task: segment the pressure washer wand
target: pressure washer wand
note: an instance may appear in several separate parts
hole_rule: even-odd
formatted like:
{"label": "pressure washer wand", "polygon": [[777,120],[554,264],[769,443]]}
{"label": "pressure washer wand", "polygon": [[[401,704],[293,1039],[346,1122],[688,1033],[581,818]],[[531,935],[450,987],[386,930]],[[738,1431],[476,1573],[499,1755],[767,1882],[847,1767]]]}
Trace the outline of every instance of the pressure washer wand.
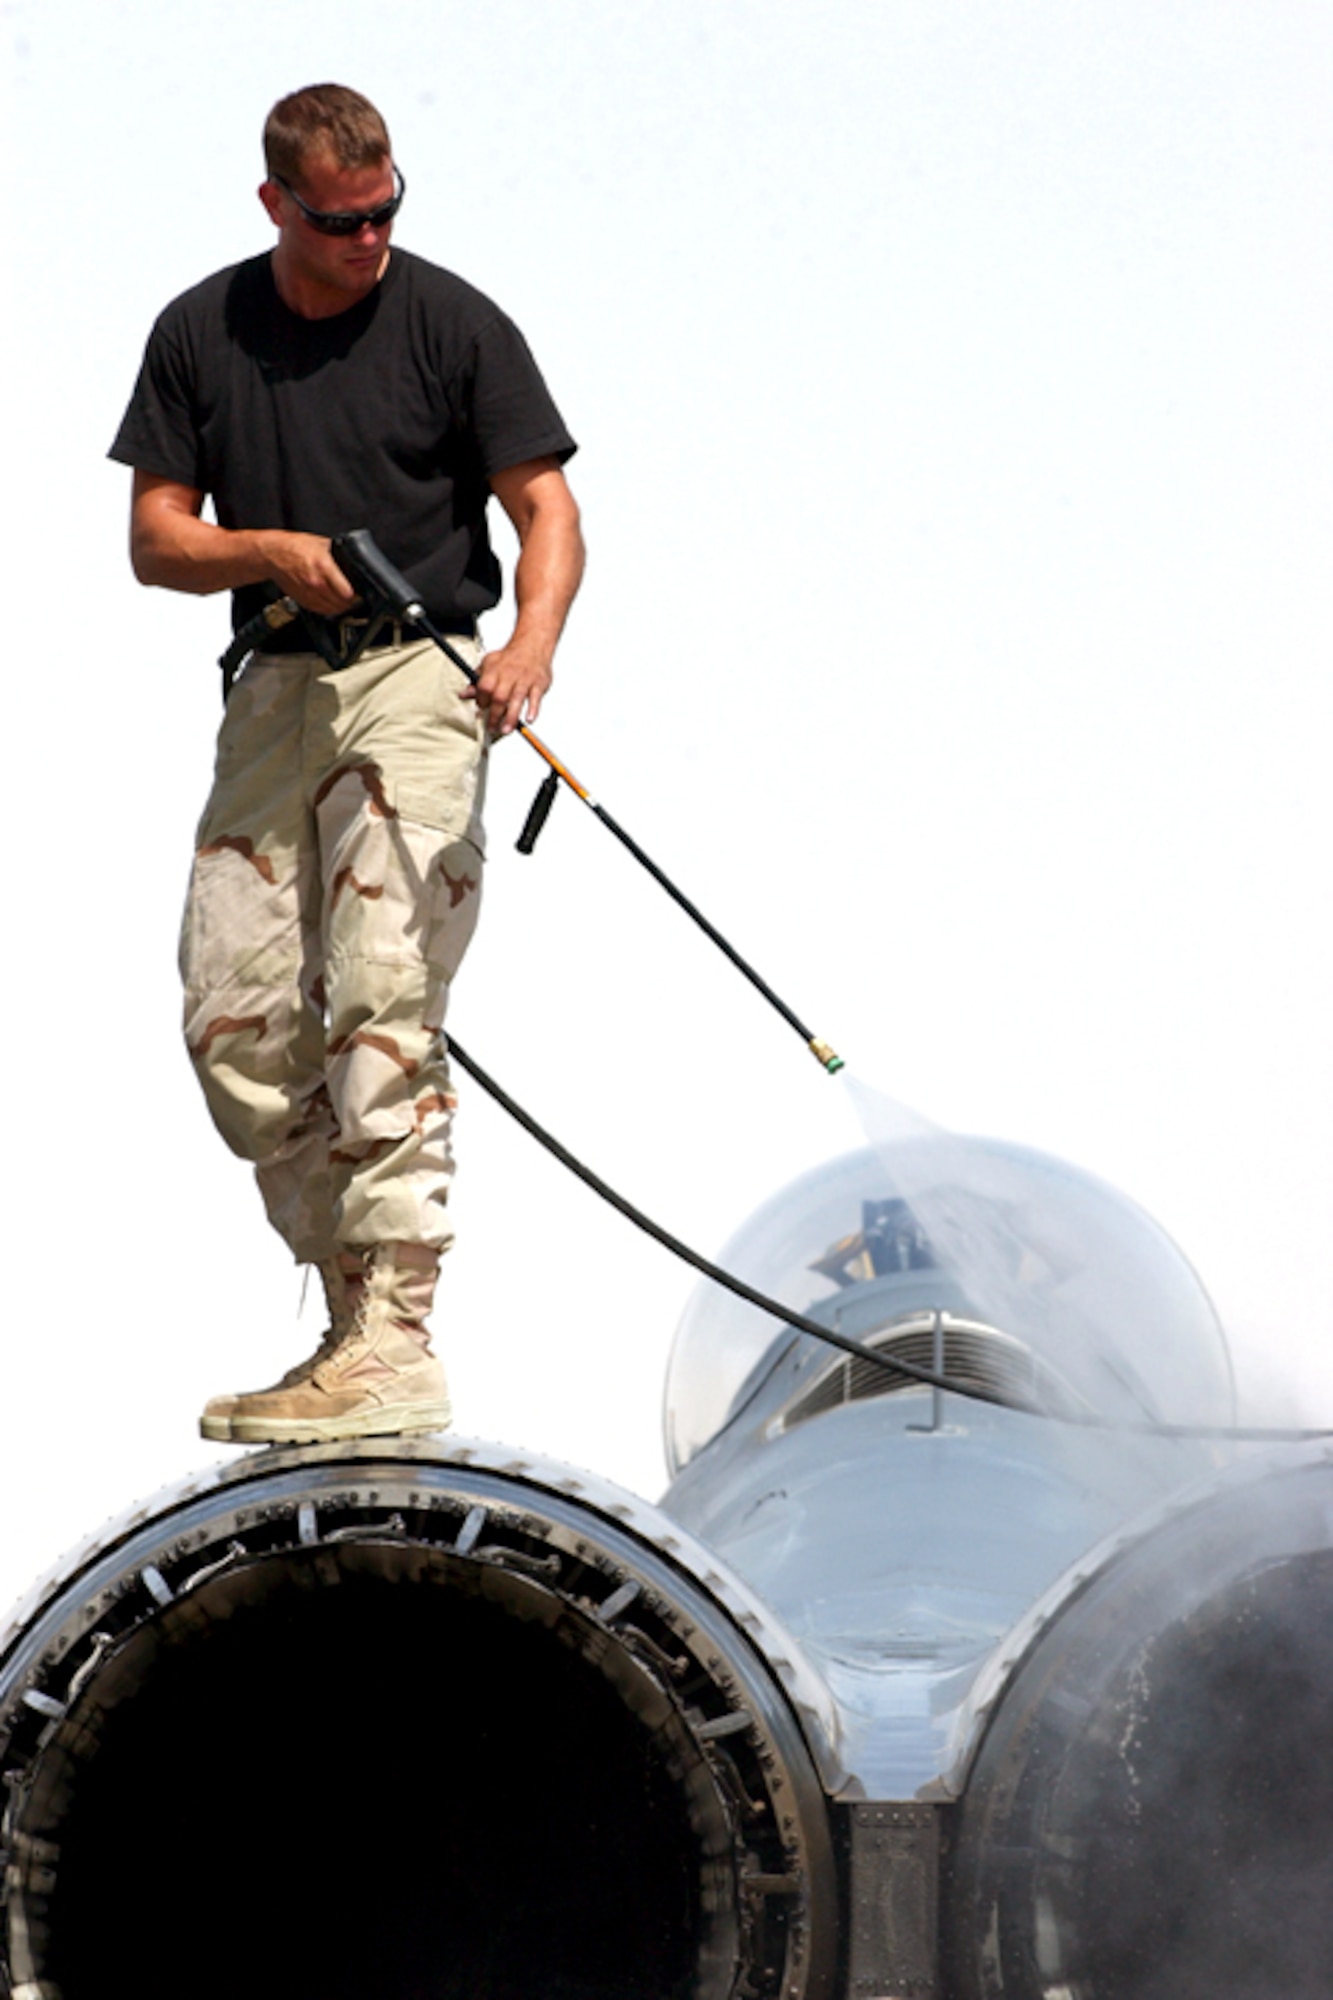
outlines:
{"label": "pressure washer wand", "polygon": [[[816,1037],[797,1015],[561,761],[528,725],[520,723],[517,731],[549,766],[549,775],[530,812],[519,845],[529,852],[552,801],[556,781],[566,784],[638,862],[796,1032],[827,1071],[834,1074],[845,1065],[828,1043]],[[433,623],[407,579],[384,557],[367,529],[357,529],[332,540],[334,560],[369,603],[381,601],[401,620],[410,621],[435,643],[475,687],[480,677]]]}

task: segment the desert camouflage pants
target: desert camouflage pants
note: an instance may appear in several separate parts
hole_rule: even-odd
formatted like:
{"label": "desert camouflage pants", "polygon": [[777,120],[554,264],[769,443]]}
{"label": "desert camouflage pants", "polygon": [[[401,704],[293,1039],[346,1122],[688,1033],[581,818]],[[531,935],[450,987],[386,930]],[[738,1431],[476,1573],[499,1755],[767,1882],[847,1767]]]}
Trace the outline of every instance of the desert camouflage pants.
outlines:
{"label": "desert camouflage pants", "polygon": [[[214,1120],[232,1150],[253,1162],[270,1219],[302,1263],[324,1259],[336,1245],[396,1240],[446,1247],[452,1096],[440,1035],[450,986],[475,926],[480,896],[484,730],[474,705],[459,698],[464,679],[433,644],[376,651],[335,673],[315,654],[255,655],[234,686],[220,733],[213,789],[200,826],[181,943],[186,1038]],[[455,640],[466,658],[480,657],[475,641]]]}

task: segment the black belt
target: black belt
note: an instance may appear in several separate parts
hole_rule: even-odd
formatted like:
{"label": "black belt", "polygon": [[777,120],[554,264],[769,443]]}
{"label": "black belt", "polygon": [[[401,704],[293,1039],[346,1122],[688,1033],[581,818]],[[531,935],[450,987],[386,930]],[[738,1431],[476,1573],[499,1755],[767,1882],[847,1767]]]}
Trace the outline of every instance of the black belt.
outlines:
{"label": "black belt", "polygon": [[[219,660],[225,704],[241,666],[252,651],[274,654],[317,653],[332,670],[350,665],[369,652],[429,642],[429,635],[417,631],[413,622],[386,612],[370,617],[350,615],[333,621],[300,612],[292,599],[285,597],[273,601],[240,628]],[[443,622],[447,631],[460,638],[475,638],[475,621],[466,614],[448,614]]]}

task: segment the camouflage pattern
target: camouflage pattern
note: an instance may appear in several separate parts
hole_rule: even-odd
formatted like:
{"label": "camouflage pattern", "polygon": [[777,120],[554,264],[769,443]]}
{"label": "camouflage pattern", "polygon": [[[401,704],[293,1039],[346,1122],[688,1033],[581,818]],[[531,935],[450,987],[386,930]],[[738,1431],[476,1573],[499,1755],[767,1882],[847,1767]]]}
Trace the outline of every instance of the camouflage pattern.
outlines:
{"label": "camouflage pattern", "polygon": [[[449,988],[475,927],[480,899],[485,731],[474,704],[459,699],[464,679],[435,646],[425,643],[375,651],[336,673],[314,654],[255,655],[235,684],[220,733],[213,790],[201,822],[181,941],[187,1042],[215,1122],[232,1150],[253,1162],[270,1219],[301,1262],[323,1262],[341,1245],[397,1241],[446,1248],[452,1095],[441,1037]],[[465,658],[481,658],[475,641],[455,640]]]}

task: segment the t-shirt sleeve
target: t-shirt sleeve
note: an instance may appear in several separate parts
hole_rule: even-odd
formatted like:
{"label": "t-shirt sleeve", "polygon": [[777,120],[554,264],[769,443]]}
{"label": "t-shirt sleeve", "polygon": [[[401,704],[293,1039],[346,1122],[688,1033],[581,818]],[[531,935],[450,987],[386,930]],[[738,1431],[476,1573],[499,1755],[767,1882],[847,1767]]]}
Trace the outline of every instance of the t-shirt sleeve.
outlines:
{"label": "t-shirt sleeve", "polygon": [[168,478],[202,492],[207,487],[196,415],[196,397],[186,338],[178,316],[169,307],[153,327],[132,397],[108,456],[135,469]]}
{"label": "t-shirt sleeve", "polygon": [[521,332],[504,314],[497,314],[477,334],[454,387],[461,417],[471,436],[481,469],[487,477],[532,459],[551,456],[563,464],[577,449]]}

